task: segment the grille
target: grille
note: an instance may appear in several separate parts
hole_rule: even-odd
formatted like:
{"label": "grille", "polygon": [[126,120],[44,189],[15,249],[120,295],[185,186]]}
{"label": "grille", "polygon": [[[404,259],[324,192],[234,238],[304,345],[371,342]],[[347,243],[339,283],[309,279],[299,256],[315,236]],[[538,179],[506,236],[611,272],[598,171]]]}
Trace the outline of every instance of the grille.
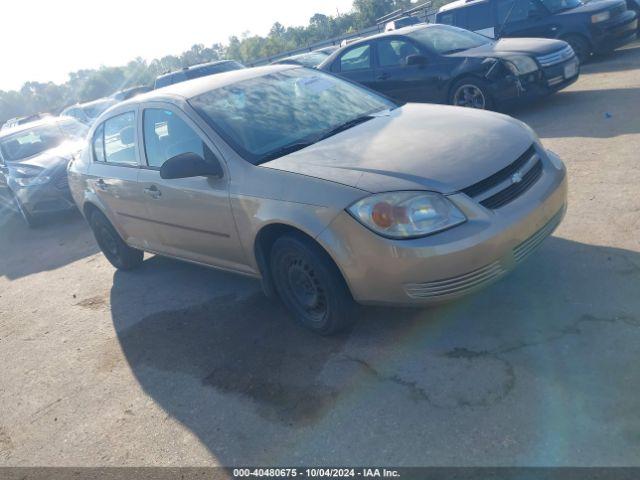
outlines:
{"label": "grille", "polygon": [[559,224],[562,218],[564,211],[564,207],[544,226],[529,238],[514,248],[513,252],[516,263],[520,263],[522,261],[540,246],[543,240],[547,238],[555,229]]}
{"label": "grille", "polygon": [[485,207],[491,209],[497,209],[509,203],[518,197],[532,186],[540,177],[542,173],[542,162],[538,159],[532,168],[524,175],[519,183],[513,183],[508,187],[494,195],[480,202]]}
{"label": "grille", "polygon": [[573,49],[568,45],[559,51],[553,52],[549,54],[536,57],[541,66],[544,68],[563,62],[575,56]]}
{"label": "grille", "polygon": [[424,283],[406,284],[405,291],[409,297],[422,299],[427,298],[442,297],[454,294],[465,294],[481,288],[495,280],[508,271],[497,261],[481,268],[465,274],[443,280]]}
{"label": "grille", "polygon": [[509,179],[511,176],[522,168],[536,152],[534,146],[532,145],[514,162],[496,173],[475,184],[465,188],[462,192],[471,197],[475,197],[497,186],[501,183]]}
{"label": "grille", "polygon": [[[478,201],[483,206],[490,209],[495,209],[507,204],[523,193],[540,178],[542,171],[542,163],[532,144],[516,161],[487,178],[462,190],[462,192]],[[519,180],[513,177],[519,174]]]}

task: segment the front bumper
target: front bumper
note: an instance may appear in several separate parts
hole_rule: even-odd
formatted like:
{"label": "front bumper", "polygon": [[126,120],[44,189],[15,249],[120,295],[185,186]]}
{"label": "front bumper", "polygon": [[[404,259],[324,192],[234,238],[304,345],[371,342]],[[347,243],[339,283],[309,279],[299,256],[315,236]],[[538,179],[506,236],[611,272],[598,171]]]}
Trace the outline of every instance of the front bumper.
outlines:
{"label": "front bumper", "polygon": [[510,106],[525,103],[547,96],[567,87],[577,81],[579,77],[579,64],[574,75],[566,76],[564,68],[575,61],[573,58],[565,62],[542,69],[534,73],[521,76],[518,78],[512,77],[508,82],[496,86],[492,94],[498,105],[503,106]]}
{"label": "front bumper", "polygon": [[446,231],[423,238],[408,240],[390,240],[376,235],[361,225],[346,212],[338,216],[327,229],[319,235],[318,240],[331,255],[342,272],[355,300],[363,304],[414,305],[434,304],[452,300],[467,294],[496,280],[512,269],[537,247],[560,224],[566,208],[567,192],[566,169],[558,170],[543,153],[543,172],[538,181],[520,196],[501,208],[494,210],[484,208],[461,192],[448,196],[467,216],[468,221],[464,224]]}
{"label": "front bumper", "polygon": [[593,48],[595,53],[605,53],[632,42],[636,38],[638,30],[638,16],[634,11],[628,10],[608,22],[604,22],[600,25],[596,24],[591,27]]}
{"label": "front bumper", "polygon": [[37,215],[72,210],[76,208],[71,195],[66,178],[66,171],[65,177],[55,178],[46,184],[29,187],[20,187],[15,184],[12,185],[12,190],[24,209],[31,215]]}

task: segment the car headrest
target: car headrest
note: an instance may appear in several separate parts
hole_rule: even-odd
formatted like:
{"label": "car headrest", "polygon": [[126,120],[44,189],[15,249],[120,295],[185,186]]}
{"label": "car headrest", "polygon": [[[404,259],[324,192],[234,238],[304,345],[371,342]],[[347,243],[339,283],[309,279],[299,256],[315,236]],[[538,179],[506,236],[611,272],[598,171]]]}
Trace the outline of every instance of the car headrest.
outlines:
{"label": "car headrest", "polygon": [[135,139],[135,131],[133,126],[128,126],[121,130],[119,133],[120,142],[124,145],[129,145],[134,143]]}

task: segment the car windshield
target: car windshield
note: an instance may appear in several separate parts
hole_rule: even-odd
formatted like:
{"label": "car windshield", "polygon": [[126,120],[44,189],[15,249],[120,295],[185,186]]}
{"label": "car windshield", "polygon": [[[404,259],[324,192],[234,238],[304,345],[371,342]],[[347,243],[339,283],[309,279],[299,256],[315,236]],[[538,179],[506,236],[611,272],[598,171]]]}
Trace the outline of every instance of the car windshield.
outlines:
{"label": "car windshield", "polygon": [[75,121],[69,121],[60,123],[47,125],[43,125],[21,131],[0,139],[0,151],[4,160],[8,162],[17,162],[35,156],[58,146],[67,140],[73,140],[83,138],[87,131],[87,127]]}
{"label": "car windshield", "polygon": [[299,145],[303,148],[307,144],[320,139],[324,135],[359,118],[396,107],[395,103],[348,82],[321,72],[300,68],[288,70],[261,76],[216,89],[193,98],[190,102],[209,124],[247,160],[255,164],[277,157],[277,152],[285,151],[288,146]]}
{"label": "car windshield", "polygon": [[580,0],[542,0],[542,2],[545,6],[547,8],[553,13],[570,9],[575,8],[583,4]]}
{"label": "car windshield", "polygon": [[473,48],[489,43],[491,40],[483,36],[460,28],[444,25],[435,25],[413,31],[407,35],[419,42],[436,53],[445,55]]}

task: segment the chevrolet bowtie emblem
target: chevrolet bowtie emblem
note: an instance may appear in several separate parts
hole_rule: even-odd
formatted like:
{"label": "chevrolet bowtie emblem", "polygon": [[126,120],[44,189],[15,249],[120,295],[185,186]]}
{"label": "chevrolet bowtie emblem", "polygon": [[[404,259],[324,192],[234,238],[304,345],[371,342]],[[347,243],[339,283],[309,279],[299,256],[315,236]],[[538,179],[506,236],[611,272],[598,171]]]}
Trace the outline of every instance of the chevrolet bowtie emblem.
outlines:
{"label": "chevrolet bowtie emblem", "polygon": [[520,172],[516,172],[511,176],[511,180],[512,184],[520,183],[522,180],[522,176]]}

